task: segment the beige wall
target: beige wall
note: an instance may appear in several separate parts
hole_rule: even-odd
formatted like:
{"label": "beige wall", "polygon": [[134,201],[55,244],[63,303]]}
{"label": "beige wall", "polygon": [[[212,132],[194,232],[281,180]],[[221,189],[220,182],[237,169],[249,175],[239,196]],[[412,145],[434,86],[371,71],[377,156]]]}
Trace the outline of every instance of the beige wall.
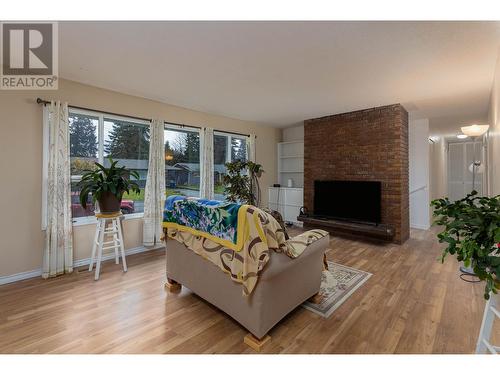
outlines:
{"label": "beige wall", "polygon": [[430,199],[432,200],[445,197],[448,194],[447,189],[447,145],[443,135],[438,137],[433,137],[434,141],[429,147],[430,153],[429,161],[430,169],[429,179],[430,183]]}
{"label": "beige wall", "polygon": [[[34,102],[38,96],[47,99],[59,99],[74,105],[127,115],[149,118],[153,117],[179,123],[208,126],[221,130],[256,134],[257,161],[263,165],[265,172],[261,180],[263,191],[276,180],[276,144],[280,139],[280,130],[257,123],[238,120],[199,112],[145,99],[85,85],[70,81],[60,80],[58,91],[0,91],[0,164],[1,176],[0,195],[2,211],[0,218],[0,277],[35,270],[41,268],[44,235],[41,229],[41,181],[42,159],[42,108]],[[88,258],[94,227],[93,225],[74,227],[75,260]],[[127,248],[140,246],[142,239],[142,219],[126,220],[124,227],[125,244]],[[263,205],[267,205],[267,194],[263,194]]]}
{"label": "beige wall", "polygon": [[302,124],[289,127],[282,129],[282,140],[283,142],[296,141],[303,141],[304,139],[304,127],[303,122]]}
{"label": "beige wall", "polygon": [[500,120],[499,116],[500,106],[500,59],[498,59],[496,65],[495,76],[492,89],[489,113],[489,119],[488,123],[490,124],[488,143],[488,164],[487,162],[488,170],[488,193],[493,196],[500,194]]}

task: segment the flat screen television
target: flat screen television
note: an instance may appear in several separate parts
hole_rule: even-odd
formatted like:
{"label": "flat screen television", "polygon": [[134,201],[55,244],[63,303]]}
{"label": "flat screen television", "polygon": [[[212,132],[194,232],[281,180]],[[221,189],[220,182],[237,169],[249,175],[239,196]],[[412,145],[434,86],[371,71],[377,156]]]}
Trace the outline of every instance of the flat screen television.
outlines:
{"label": "flat screen television", "polygon": [[314,183],[314,216],[334,219],[338,219],[365,223],[378,224],[381,222],[381,181],[344,181],[336,180],[322,181],[316,180]]}

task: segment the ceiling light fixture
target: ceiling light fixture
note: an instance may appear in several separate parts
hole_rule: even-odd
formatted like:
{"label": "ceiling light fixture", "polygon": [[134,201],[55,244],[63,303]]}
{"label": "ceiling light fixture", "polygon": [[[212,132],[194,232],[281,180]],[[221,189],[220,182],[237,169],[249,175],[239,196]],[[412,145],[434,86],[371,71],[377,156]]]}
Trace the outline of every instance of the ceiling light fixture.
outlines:
{"label": "ceiling light fixture", "polygon": [[464,134],[458,134],[456,137],[459,139],[464,139],[468,138],[468,135]]}
{"label": "ceiling light fixture", "polygon": [[476,137],[480,136],[484,134],[488,131],[489,127],[489,125],[477,125],[475,124],[473,125],[461,127],[461,130],[463,134],[471,137]]}

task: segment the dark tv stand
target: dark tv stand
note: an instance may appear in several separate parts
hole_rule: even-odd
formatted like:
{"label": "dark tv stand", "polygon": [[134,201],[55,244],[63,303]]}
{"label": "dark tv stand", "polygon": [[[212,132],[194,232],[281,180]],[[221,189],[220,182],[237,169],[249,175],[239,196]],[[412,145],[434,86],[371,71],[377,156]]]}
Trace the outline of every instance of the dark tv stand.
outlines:
{"label": "dark tv stand", "polygon": [[327,230],[331,234],[370,239],[387,241],[391,241],[394,236],[394,230],[392,226],[384,224],[368,224],[356,222],[315,217],[313,216],[301,216],[297,216],[297,220],[303,222],[305,229],[312,229],[314,228]]}

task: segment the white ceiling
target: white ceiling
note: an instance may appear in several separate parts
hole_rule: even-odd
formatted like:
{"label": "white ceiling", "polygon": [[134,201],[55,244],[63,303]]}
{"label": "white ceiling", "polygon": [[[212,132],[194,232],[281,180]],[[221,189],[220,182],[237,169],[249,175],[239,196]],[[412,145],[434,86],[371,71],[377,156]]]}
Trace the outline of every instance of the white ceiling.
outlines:
{"label": "white ceiling", "polygon": [[500,23],[496,22],[65,22],[60,24],[60,74],[63,78],[206,112],[278,126],[287,126],[309,118],[399,102],[419,117],[486,117],[500,37]]}

